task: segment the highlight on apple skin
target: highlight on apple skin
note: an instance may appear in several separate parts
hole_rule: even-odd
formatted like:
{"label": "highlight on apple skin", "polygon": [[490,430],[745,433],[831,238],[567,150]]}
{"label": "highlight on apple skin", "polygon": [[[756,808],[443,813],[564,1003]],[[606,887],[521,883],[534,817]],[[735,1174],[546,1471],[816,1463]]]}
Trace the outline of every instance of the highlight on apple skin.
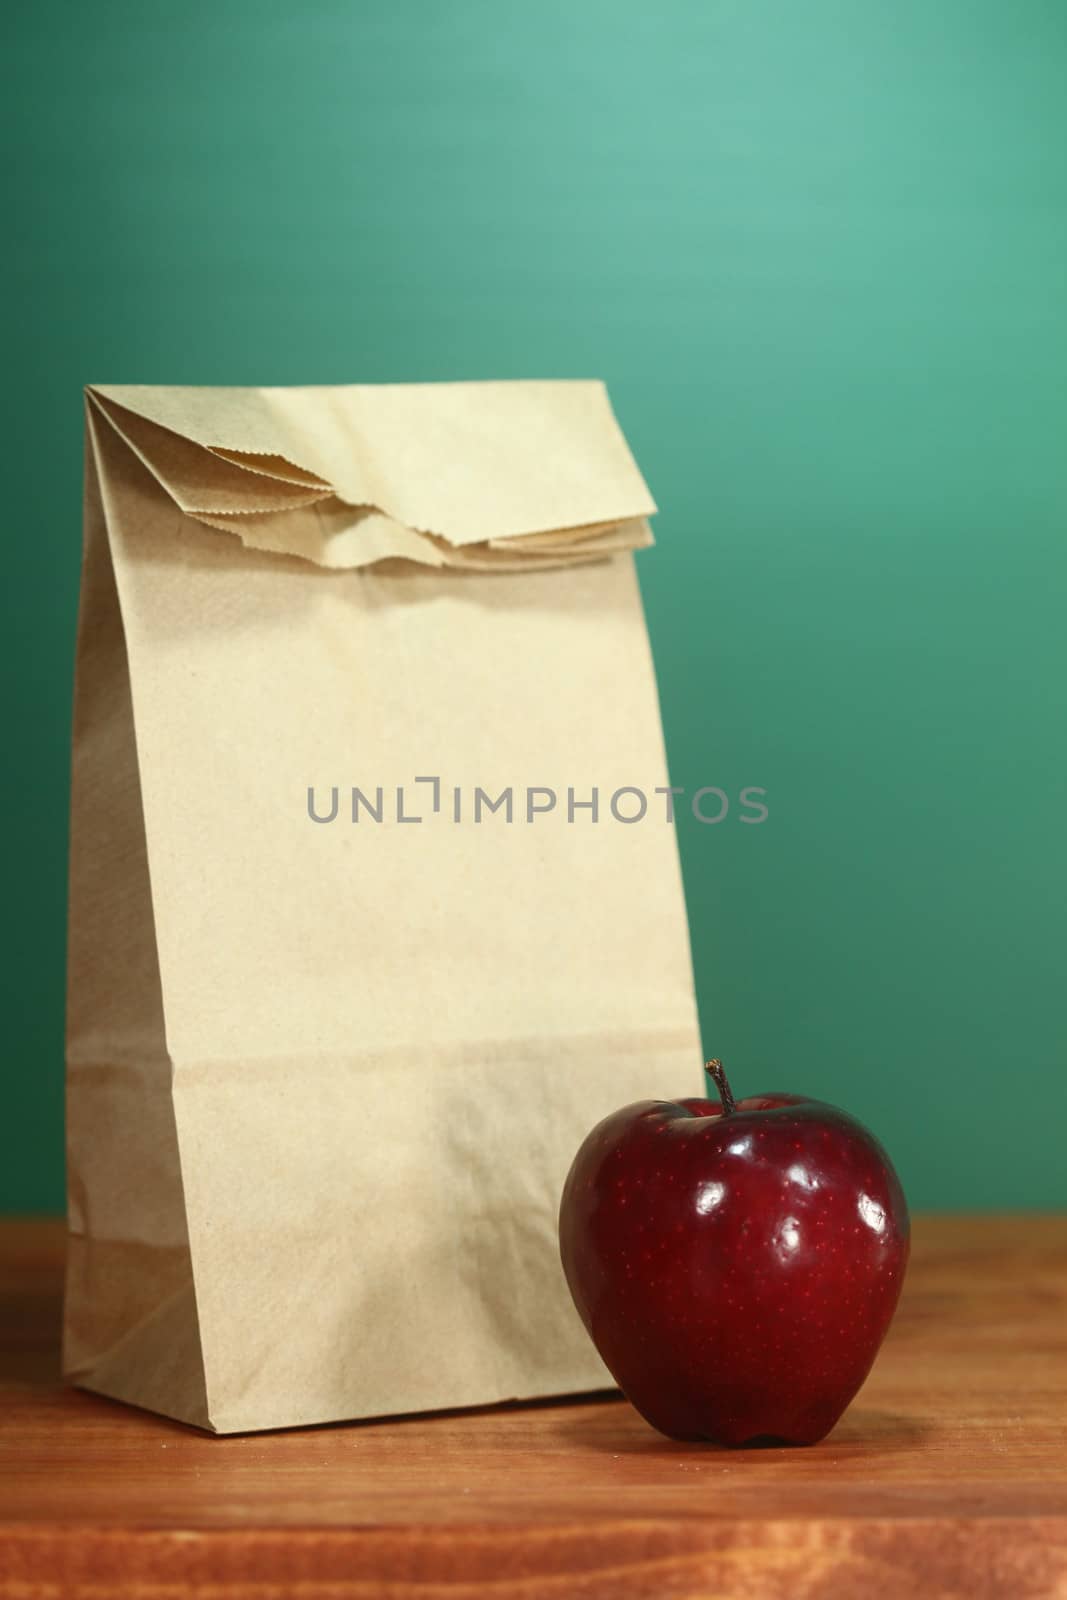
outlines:
{"label": "highlight on apple skin", "polygon": [[721,1062],[708,1063],[720,1100],[643,1101],[613,1113],[590,1132],[575,1157],[564,1187],[559,1223],[562,1264],[576,1307],[615,1382],[650,1424],[672,1438],[735,1445],[767,1440],[808,1445],[827,1436],[865,1380],[893,1317],[909,1252],[909,1218],[903,1191],[886,1151],[868,1130],[841,1109],[794,1094],[761,1094],[734,1102]]}

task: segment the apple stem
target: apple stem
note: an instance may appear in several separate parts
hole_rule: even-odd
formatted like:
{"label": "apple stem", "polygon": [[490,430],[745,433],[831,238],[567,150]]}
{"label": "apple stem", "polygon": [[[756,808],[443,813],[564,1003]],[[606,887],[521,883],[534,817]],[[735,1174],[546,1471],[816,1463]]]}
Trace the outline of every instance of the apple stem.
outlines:
{"label": "apple stem", "polygon": [[707,1062],[705,1070],[714,1082],[719,1096],[723,1115],[727,1116],[736,1110],[736,1103],[723,1067],[722,1061],[716,1058]]}

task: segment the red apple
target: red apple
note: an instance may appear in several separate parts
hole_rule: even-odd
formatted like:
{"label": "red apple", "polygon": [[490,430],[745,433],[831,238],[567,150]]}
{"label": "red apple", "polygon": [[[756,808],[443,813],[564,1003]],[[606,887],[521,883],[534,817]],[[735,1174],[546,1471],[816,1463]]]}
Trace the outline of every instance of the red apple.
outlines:
{"label": "red apple", "polygon": [[837,1422],[869,1371],[896,1308],[909,1252],[909,1218],[902,1189],[884,1148],[858,1121],[828,1104],[784,1093],[734,1100],[720,1062],[708,1064],[722,1103],[696,1099],[639,1102],[609,1116],[590,1133],[574,1160],[561,1198],[560,1239],[564,1270],[578,1311],[615,1381],[646,1420],[669,1437],[737,1445],[764,1438],[802,1445],[822,1439]]}

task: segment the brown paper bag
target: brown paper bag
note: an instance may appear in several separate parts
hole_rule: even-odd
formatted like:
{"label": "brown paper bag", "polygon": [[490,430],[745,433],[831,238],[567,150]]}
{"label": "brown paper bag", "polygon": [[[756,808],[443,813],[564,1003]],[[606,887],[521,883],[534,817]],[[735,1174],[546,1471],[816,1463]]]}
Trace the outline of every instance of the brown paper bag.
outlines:
{"label": "brown paper bag", "polygon": [[653,672],[630,550],[647,543],[651,501],[599,384],[540,382],[267,390],[93,387],[87,394],[86,530],[74,724],[68,1043],[69,1254],[64,1369],[76,1383],[224,1433],[568,1393],[610,1382],[569,1302],[558,1261],[555,1221],[562,1182],[577,1145],[596,1120],[627,1100],[699,1091],[700,1058],[675,834],[652,790],[667,783]]}

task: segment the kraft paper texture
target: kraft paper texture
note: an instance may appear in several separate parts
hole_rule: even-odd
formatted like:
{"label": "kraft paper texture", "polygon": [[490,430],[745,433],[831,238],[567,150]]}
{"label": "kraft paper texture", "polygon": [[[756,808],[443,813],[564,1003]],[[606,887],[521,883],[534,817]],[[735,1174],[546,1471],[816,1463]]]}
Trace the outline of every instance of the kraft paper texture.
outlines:
{"label": "kraft paper texture", "polygon": [[[87,392],[85,538],[74,722],[68,1024],[69,1259],[63,1363],[78,1384],[223,1433],[580,1392],[611,1383],[569,1301],[558,1260],[556,1220],[562,1182],[579,1143],[597,1120],[628,1100],[699,1092],[701,1062],[675,835],[661,808],[629,826],[606,813],[614,790],[668,784],[654,678],[631,551],[648,543],[652,502],[599,384],[537,382],[258,390],[95,386]],[[514,788],[515,816],[468,814],[476,785],[493,797]],[[384,820],[351,816],[351,787],[384,797]],[[560,805],[526,822],[526,786],[554,788]],[[310,820],[307,789],[325,806],[336,785],[341,805],[332,823]],[[602,814],[567,817],[566,790],[585,800],[598,788]],[[397,788],[419,824],[396,820]]]}

